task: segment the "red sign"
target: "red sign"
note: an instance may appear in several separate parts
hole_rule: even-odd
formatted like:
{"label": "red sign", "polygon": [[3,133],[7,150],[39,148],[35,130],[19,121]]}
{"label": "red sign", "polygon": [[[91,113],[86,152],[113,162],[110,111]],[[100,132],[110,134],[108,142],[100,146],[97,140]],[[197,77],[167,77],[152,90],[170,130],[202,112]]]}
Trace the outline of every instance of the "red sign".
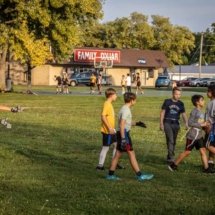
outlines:
{"label": "red sign", "polygon": [[113,63],[120,63],[120,51],[112,50],[102,50],[84,49],[75,49],[74,52],[74,61],[79,62],[92,62],[96,61],[96,62],[100,61],[109,60],[113,60]]}

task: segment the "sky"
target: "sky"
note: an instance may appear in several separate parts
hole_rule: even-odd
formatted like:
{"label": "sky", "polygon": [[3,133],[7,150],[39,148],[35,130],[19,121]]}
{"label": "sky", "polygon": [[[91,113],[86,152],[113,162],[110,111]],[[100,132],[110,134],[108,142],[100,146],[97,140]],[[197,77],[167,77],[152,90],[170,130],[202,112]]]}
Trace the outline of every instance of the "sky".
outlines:
{"label": "sky", "polygon": [[112,21],[116,19],[116,18],[127,17],[133,12],[138,12],[148,16],[150,21],[150,15],[158,15],[166,17],[169,17],[170,21],[173,25],[185,26],[189,28],[193,32],[203,32],[210,27],[212,23],[215,23],[215,0],[105,0],[105,4],[103,6],[104,17],[102,22]]}

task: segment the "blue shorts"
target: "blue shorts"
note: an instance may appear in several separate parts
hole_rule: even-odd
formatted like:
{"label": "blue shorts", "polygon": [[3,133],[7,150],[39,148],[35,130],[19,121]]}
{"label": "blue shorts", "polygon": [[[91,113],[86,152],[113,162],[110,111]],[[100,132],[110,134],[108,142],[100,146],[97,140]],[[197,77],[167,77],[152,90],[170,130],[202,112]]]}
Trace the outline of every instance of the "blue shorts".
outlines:
{"label": "blue shorts", "polygon": [[213,141],[209,141],[208,143],[209,135],[210,134],[206,134],[205,136],[204,143],[206,148],[210,146],[211,146],[215,147],[215,140]]}
{"label": "blue shorts", "polygon": [[102,132],[102,140],[103,146],[110,146],[112,143],[117,142],[116,138],[116,134],[107,134]]}

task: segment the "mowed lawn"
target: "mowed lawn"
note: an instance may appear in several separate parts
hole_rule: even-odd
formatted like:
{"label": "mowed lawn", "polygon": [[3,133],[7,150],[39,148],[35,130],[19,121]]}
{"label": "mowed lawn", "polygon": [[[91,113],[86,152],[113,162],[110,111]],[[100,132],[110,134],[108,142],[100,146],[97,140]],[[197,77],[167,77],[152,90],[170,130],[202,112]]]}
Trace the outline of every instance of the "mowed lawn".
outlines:
{"label": "mowed lawn", "polygon": [[[49,214],[57,215],[90,214],[132,214],[156,214],[184,215],[197,214],[211,215],[215,213],[215,175],[202,173],[199,152],[194,150],[190,157],[185,160],[179,167],[179,172],[170,172],[165,164],[166,148],[164,135],[159,129],[159,115],[161,103],[165,97],[153,97],[139,96],[136,105],[132,108],[133,120],[142,120],[148,125],[147,129],[134,127],[131,133],[137,158],[142,170],[156,175],[152,181],[139,182],[135,179],[135,175],[131,168],[126,153],[120,163],[125,166],[126,170],[117,170],[116,173],[122,180],[116,182],[105,179],[111,159],[112,149],[108,154],[105,165],[107,171],[99,172],[95,170],[101,146],[100,121],[101,108],[105,99],[104,96],[52,95],[29,95],[18,93],[0,94],[0,103],[12,106],[20,105],[26,109],[22,112],[17,114],[0,112],[0,118],[8,117],[13,129],[7,129],[0,125],[0,214],[14,215]],[[184,148],[184,138],[185,131],[182,122],[182,128],[178,138],[178,144],[176,150],[177,156]],[[124,101],[120,94],[114,105],[116,116]],[[188,114],[192,107],[189,96],[183,98]]]}

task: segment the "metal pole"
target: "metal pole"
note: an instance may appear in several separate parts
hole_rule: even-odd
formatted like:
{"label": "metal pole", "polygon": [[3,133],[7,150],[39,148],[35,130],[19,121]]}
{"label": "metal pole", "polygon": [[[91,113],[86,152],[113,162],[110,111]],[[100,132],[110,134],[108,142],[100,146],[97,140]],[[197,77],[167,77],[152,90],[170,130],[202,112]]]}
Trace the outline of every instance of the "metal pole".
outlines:
{"label": "metal pole", "polygon": [[199,78],[201,78],[202,68],[202,55],[203,41],[203,31],[201,34],[200,48],[199,64]]}

